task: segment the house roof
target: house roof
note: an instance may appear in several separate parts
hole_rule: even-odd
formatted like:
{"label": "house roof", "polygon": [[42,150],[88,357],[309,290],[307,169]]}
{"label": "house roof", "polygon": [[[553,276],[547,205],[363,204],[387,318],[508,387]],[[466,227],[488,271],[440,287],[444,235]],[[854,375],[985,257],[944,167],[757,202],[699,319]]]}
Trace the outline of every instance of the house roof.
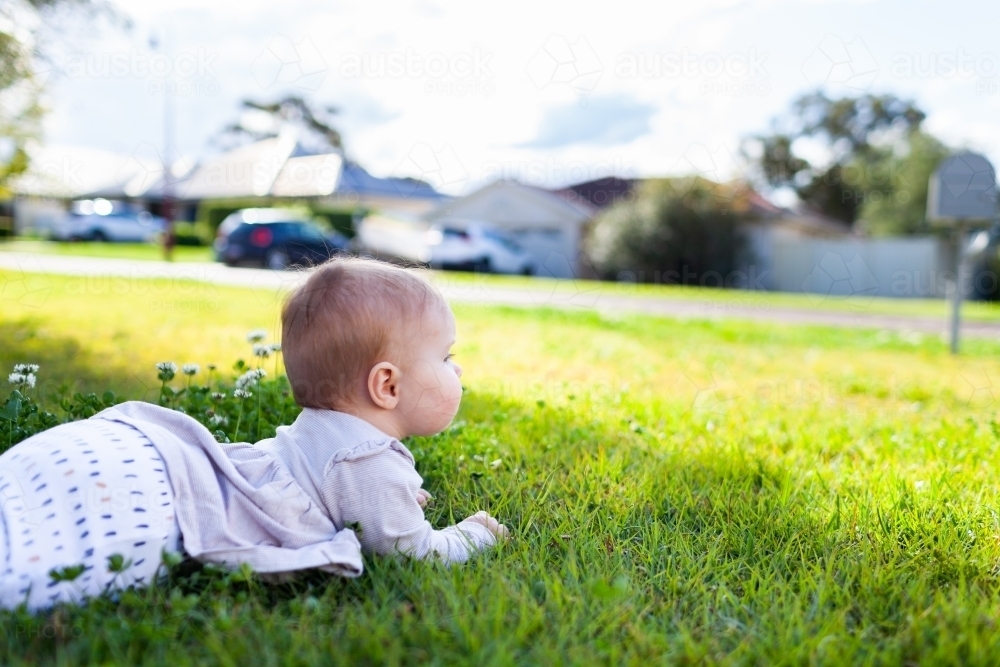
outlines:
{"label": "house roof", "polygon": [[[128,154],[86,147],[60,144],[49,144],[29,148],[30,165],[27,172],[13,179],[12,185],[17,194],[62,199],[74,199],[100,197],[111,198],[160,197],[163,186],[163,170],[159,155],[152,146]],[[179,161],[171,168],[175,182],[187,176],[191,169],[189,165]]]}
{"label": "house roof", "polygon": [[332,153],[310,156],[292,157],[287,160],[272,184],[268,194],[278,197],[297,197],[326,196],[332,194],[342,180],[343,160],[340,154]]}
{"label": "house roof", "polygon": [[439,192],[431,185],[418,179],[401,177],[375,177],[357,163],[347,160],[344,165],[340,183],[337,192],[344,194],[354,193],[376,197],[403,198],[409,199],[413,198],[437,201],[443,201],[452,198]]}
{"label": "house roof", "polygon": [[625,179],[612,176],[601,178],[574,184],[561,189],[553,190],[554,193],[570,201],[584,201],[596,209],[601,209],[619,202],[628,198],[639,179]]}
{"label": "house roof", "polygon": [[463,218],[484,220],[505,225],[522,225],[526,227],[549,226],[556,224],[582,225],[591,219],[595,211],[588,203],[568,201],[554,192],[512,180],[498,180],[470,194],[442,205],[426,216],[431,220],[441,220],[447,218]]}
{"label": "house roof", "polygon": [[291,134],[284,135],[259,141],[231,150],[205,162],[197,169],[189,180],[176,190],[176,196],[182,199],[190,200],[269,196],[276,181],[295,150],[297,142]]}
{"label": "house roof", "polygon": [[[354,204],[385,206],[394,202],[419,202],[422,209],[451,199],[418,179],[374,176],[356,163],[346,160],[341,152],[312,154],[304,150],[293,134],[284,134],[230,150],[197,166],[172,169],[171,196],[184,200],[266,197],[326,197]],[[76,199],[90,197],[160,199],[165,186],[160,159],[155,149],[130,155],[75,146],[47,145],[32,150],[30,171],[14,180],[14,189],[19,194],[64,199]]]}

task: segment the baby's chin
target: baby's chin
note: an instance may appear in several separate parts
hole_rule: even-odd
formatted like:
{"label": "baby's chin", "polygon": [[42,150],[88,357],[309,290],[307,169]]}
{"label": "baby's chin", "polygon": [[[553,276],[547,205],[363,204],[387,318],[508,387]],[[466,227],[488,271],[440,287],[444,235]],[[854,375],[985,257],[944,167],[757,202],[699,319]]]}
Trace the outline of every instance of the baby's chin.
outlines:
{"label": "baby's chin", "polygon": [[457,413],[457,404],[456,409],[448,414],[444,414],[431,416],[426,420],[422,420],[420,424],[415,424],[411,433],[417,436],[432,436],[441,433],[451,425]]}

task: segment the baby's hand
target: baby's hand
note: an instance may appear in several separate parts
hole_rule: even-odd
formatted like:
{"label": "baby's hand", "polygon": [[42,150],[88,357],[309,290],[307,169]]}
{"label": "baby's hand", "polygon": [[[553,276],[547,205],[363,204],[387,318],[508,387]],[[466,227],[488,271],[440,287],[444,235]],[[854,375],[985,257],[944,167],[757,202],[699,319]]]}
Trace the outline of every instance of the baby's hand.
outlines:
{"label": "baby's hand", "polygon": [[498,538],[506,539],[509,535],[508,529],[493,518],[485,511],[480,511],[475,514],[467,518],[466,521],[474,522],[484,526],[494,534]]}
{"label": "baby's hand", "polygon": [[421,508],[426,508],[427,504],[433,497],[426,491],[420,488],[416,493],[416,500],[418,504]]}

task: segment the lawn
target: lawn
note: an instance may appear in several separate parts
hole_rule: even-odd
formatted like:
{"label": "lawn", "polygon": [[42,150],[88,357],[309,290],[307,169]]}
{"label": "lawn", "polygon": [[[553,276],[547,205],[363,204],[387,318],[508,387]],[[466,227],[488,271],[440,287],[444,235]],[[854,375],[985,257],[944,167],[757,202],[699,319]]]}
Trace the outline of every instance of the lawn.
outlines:
{"label": "lawn", "polygon": [[[998,485],[1000,342],[968,339],[959,358],[950,356],[941,340],[881,332],[724,321],[682,322],[661,318],[467,306],[456,308],[466,396],[456,424],[439,436],[409,442],[435,501],[428,518],[439,527],[482,508],[505,520],[515,536],[507,544],[460,567],[369,557],[363,577],[348,581],[313,575],[293,584],[266,585],[242,573],[189,572],[164,586],[37,617],[17,613],[0,615],[0,664],[62,663],[389,664],[996,664],[1000,659],[997,610],[1000,599]],[[156,398],[156,361],[229,364],[248,353],[247,329],[277,330],[278,294],[185,283],[9,275],[0,306],[0,370],[20,361],[42,364],[37,397],[55,411],[59,393],[112,389],[122,396]]]}
{"label": "lawn", "polygon": [[[161,246],[150,243],[112,243],[90,242],[63,242],[20,239],[16,240],[0,241],[0,251],[36,253],[137,260],[163,260],[163,251]],[[213,252],[210,246],[175,246],[173,254],[173,261],[184,262],[204,262],[213,261]]]}
{"label": "lawn", "polygon": [[[511,288],[536,291],[552,298],[583,304],[591,295],[606,295],[648,299],[665,299],[703,302],[713,305],[719,313],[730,313],[735,310],[764,311],[772,309],[791,309],[936,318],[946,321],[950,312],[950,303],[943,299],[894,299],[860,294],[849,297],[844,296],[721,289],[697,286],[582,280],[551,279],[539,277],[488,275],[458,272],[435,272],[435,281],[459,292],[473,293],[480,288],[496,289]],[[0,251],[137,260],[162,260],[162,250],[157,245],[79,242],[65,243],[36,240],[13,240],[0,243]],[[968,321],[1000,321],[1000,302],[966,301],[962,307],[962,318]],[[174,262],[213,262],[212,249],[208,247],[175,247]]]}

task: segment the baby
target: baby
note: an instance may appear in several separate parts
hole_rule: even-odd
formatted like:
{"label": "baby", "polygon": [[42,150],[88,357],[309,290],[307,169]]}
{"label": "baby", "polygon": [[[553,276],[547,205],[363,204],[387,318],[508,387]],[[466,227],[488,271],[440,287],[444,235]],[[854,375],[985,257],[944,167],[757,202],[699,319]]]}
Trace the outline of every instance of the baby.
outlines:
{"label": "baby", "polygon": [[256,443],[219,444],[202,424],[181,413],[142,402],[122,403],[87,420],[58,426],[16,445],[0,457],[0,607],[13,607],[25,601],[33,609],[85,598],[111,588],[146,584],[156,577],[164,560],[187,556],[232,567],[246,562],[259,572],[281,577],[311,567],[349,577],[362,573],[361,551],[459,562],[507,535],[507,529],[483,511],[443,530],[435,530],[422,515],[429,497],[402,438],[440,433],[455,417],[461,398],[460,369],[449,353],[455,339],[455,322],[448,305],[429,283],[409,272],[377,261],[339,258],[317,268],[287,300],[282,313],[284,363],[295,400],[304,409],[292,425],[278,427],[276,437]]}

